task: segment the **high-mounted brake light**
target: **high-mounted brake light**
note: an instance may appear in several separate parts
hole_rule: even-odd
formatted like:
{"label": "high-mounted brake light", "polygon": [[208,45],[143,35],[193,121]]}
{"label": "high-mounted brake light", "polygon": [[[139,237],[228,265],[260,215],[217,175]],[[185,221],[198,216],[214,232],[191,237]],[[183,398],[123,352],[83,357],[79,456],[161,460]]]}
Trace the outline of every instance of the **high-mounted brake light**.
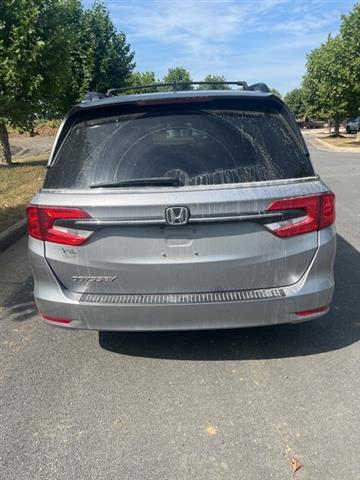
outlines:
{"label": "high-mounted brake light", "polygon": [[193,96],[191,97],[180,97],[159,99],[153,98],[142,100],[136,101],[137,105],[145,106],[148,105],[168,105],[172,104],[195,103],[202,103],[210,101],[208,96]]}
{"label": "high-mounted brake light", "polygon": [[50,207],[45,206],[29,205],[27,208],[28,232],[29,236],[40,240],[67,245],[77,246],[82,244],[87,241],[92,232],[77,230],[74,228],[61,226],[56,224],[57,221],[66,220],[70,221],[80,219],[91,218],[86,212],[78,208]]}
{"label": "high-mounted brake light", "polygon": [[276,200],[267,207],[266,211],[276,212],[274,211],[285,212],[291,210],[300,212],[298,216],[289,220],[285,220],[277,224],[268,225],[268,227],[274,235],[284,238],[319,230],[331,226],[335,221],[335,195],[331,192],[327,192],[321,194],[293,197]]}

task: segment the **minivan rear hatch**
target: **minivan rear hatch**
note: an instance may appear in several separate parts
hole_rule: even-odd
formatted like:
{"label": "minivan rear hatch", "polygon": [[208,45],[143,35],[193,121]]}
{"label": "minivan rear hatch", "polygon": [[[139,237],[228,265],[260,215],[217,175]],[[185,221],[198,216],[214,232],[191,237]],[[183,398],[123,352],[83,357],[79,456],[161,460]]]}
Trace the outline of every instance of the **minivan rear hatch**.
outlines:
{"label": "minivan rear hatch", "polygon": [[[44,187],[35,202],[53,209],[53,216],[60,207],[70,211],[67,217],[53,219],[53,229],[86,238],[80,245],[52,239],[45,242],[45,252],[48,263],[63,286],[71,292],[136,294],[153,293],[209,292],[262,289],[293,284],[304,274],[317,249],[317,230],[282,238],[273,233],[285,223],[299,222],[308,215],[306,207],[294,209],[289,213],[269,211],[268,207],[278,199],[318,195],[322,186],[315,176],[304,144],[286,107],[272,96],[242,98],[235,96],[227,98],[207,97],[179,103],[140,102],[78,111],[69,119],[46,176]],[[84,212],[83,219],[71,212],[72,207]]]}

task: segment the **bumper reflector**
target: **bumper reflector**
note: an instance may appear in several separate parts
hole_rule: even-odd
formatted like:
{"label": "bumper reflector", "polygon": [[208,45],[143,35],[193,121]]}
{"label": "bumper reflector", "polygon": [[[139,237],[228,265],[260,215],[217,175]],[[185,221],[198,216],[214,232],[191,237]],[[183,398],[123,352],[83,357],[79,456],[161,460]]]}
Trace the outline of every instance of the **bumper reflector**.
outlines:
{"label": "bumper reflector", "polygon": [[323,307],[316,308],[314,309],[297,312],[295,313],[300,317],[302,317],[312,315],[318,313],[326,312],[328,310],[328,306],[321,306]]}
{"label": "bumper reflector", "polygon": [[68,324],[72,322],[72,320],[59,318],[46,315],[42,315],[42,317],[44,320],[63,324]]}

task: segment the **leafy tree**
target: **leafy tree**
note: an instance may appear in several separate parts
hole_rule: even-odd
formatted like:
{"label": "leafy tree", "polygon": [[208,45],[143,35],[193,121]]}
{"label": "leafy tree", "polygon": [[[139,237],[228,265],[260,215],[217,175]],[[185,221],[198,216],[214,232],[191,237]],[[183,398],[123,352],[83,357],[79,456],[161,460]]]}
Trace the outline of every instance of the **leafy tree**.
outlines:
{"label": "leafy tree", "polygon": [[[160,79],[156,79],[155,73],[151,71],[147,71],[143,72],[133,72],[130,77],[128,82],[128,86],[144,86],[153,84],[160,83]],[[125,92],[126,94],[137,93],[150,93],[156,91],[153,86],[149,88],[139,89],[130,90]]]}
{"label": "leafy tree", "polygon": [[282,96],[280,92],[275,88],[271,88],[271,91],[272,93],[280,98],[282,98]]}
{"label": "leafy tree", "polygon": [[49,112],[59,108],[63,99],[70,71],[69,42],[69,33],[66,20],[66,9],[64,3],[60,0],[1,0],[0,5],[0,157],[0,165],[11,165],[11,156],[8,139],[7,125],[31,131],[38,116],[46,116]]}
{"label": "leafy tree", "polygon": [[[218,85],[210,85],[212,84],[206,85],[199,85],[198,88],[200,90],[229,90],[230,86],[224,83],[222,83]],[[224,76],[225,75],[213,75],[209,74],[202,80],[205,82],[225,82],[226,80]]]}
{"label": "leafy tree", "polygon": [[316,49],[311,52],[307,57],[307,71],[303,80],[303,94],[306,107],[306,112],[308,116],[325,120],[332,119],[334,123],[335,135],[339,135],[339,126],[341,121],[347,114],[350,108],[349,103],[349,92],[351,89],[349,75],[349,70],[347,65],[343,42],[339,36],[333,38],[329,36],[326,42]]}
{"label": "leafy tree", "polygon": [[6,124],[31,132],[38,117],[49,118],[62,115],[66,109],[78,101],[89,91],[106,91],[109,87],[125,85],[135,65],[133,61],[134,56],[123,32],[117,33],[103,2],[96,0],[90,9],[84,9],[80,0],[1,0],[0,7],[0,164],[10,165],[11,159]]}
{"label": "leafy tree", "polygon": [[134,54],[131,50],[124,33],[116,31],[105,5],[102,1],[96,0],[90,9],[83,9],[79,0],[71,0],[73,6],[69,20],[72,26],[72,37],[71,62],[72,80],[68,94],[66,108],[77,102],[89,91],[96,91],[105,92],[108,88],[125,86],[135,65],[134,61]]}
{"label": "leafy tree", "polygon": [[290,91],[284,96],[284,100],[296,118],[299,119],[303,118],[305,115],[305,107],[302,88],[294,88],[294,89]]}
{"label": "leafy tree", "polygon": [[348,16],[343,15],[339,34],[336,38],[329,37],[327,41],[308,55],[307,72],[303,81],[303,91],[307,115],[327,119],[333,119],[335,128],[335,135],[339,134],[339,123],[344,117],[358,115],[360,111],[360,3],[357,2]]}
{"label": "leafy tree", "polygon": [[346,67],[348,71],[349,88],[346,94],[349,107],[350,107],[348,112],[350,116],[357,116],[360,112],[360,3],[356,3],[350,13],[342,16],[342,22],[340,30],[340,35],[342,39],[345,58],[346,56]]}
{"label": "leafy tree", "polygon": [[[192,82],[191,74],[185,68],[180,66],[181,67],[169,68],[167,74],[164,76],[163,81],[165,83],[174,83],[181,84],[179,88],[185,90],[192,90],[193,86],[189,84]],[[172,87],[166,87],[165,90],[170,90]]]}

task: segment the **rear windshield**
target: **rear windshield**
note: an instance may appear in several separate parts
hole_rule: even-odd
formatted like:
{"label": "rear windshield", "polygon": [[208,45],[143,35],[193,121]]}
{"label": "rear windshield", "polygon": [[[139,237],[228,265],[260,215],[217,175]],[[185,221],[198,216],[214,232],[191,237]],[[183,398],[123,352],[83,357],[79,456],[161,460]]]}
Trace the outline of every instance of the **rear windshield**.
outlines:
{"label": "rear windshield", "polygon": [[175,177],[181,179],[181,185],[192,186],[213,185],[307,177],[314,175],[311,164],[280,112],[275,109],[235,109],[227,108],[206,108],[192,107],[159,109],[155,107],[150,111],[139,111],[122,114],[117,113],[99,118],[88,118],[73,125],[58,152],[45,180],[44,188],[86,189],[93,185],[156,177]]}

